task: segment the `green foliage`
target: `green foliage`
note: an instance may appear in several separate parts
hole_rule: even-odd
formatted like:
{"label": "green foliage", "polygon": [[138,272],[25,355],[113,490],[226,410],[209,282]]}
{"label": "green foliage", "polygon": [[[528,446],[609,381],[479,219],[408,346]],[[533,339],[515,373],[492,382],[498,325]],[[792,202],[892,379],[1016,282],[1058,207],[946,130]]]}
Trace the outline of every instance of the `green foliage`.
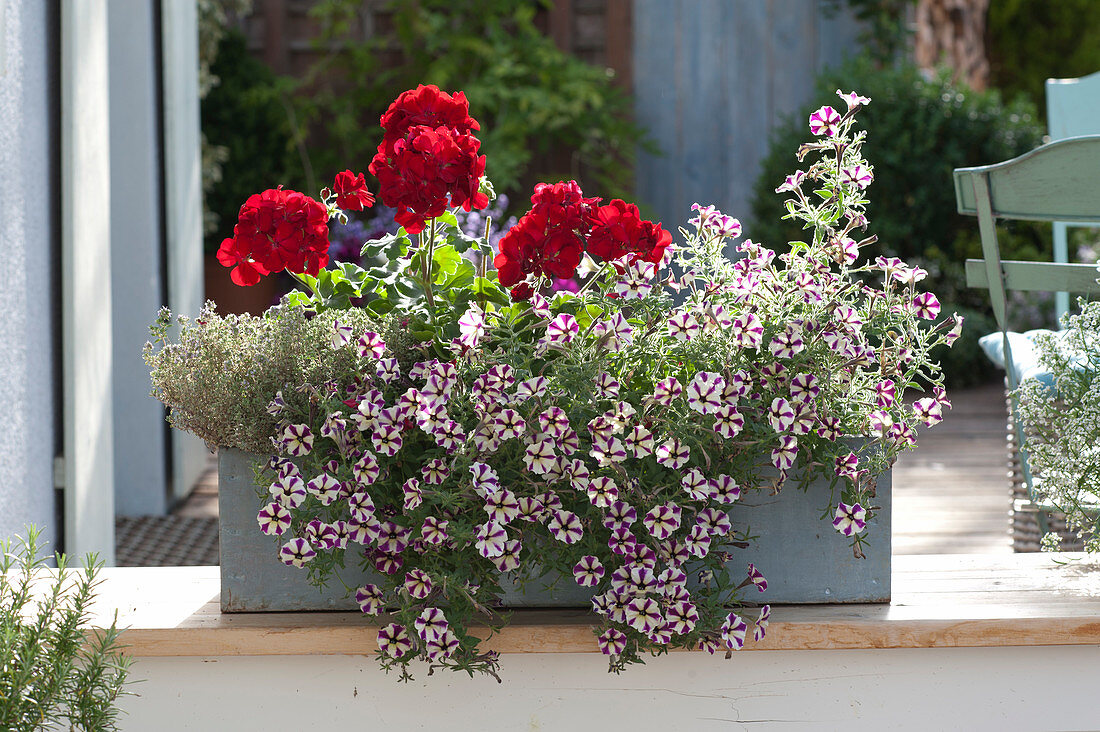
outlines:
{"label": "green foliage", "polygon": [[846,6],[851,14],[860,22],[863,29],[859,37],[860,44],[879,65],[889,65],[904,52],[911,33],[907,18],[908,9],[915,4],[915,0],[826,0],[825,12],[834,15],[840,12],[841,6]]}
{"label": "green foliage", "polygon": [[56,555],[57,570],[48,569],[47,557],[40,556],[40,532],[29,526],[26,537],[0,542],[0,724],[0,728],[14,732],[38,730],[66,722],[72,730],[114,730],[119,712],[115,703],[123,693],[130,662],[122,655],[118,629],[113,621],[110,627],[96,632],[87,629],[102,564],[89,554],[81,571],[69,571],[65,555]]}
{"label": "green foliage", "polygon": [[207,191],[204,203],[213,224],[208,227],[205,245],[207,251],[215,251],[223,238],[231,235],[240,208],[250,195],[280,185],[303,191],[305,182],[302,163],[294,144],[287,97],[288,81],[278,79],[269,68],[248,53],[245,36],[239,31],[231,29],[221,40],[216,60],[210,69],[220,82],[212,88],[202,104],[202,129],[209,144],[220,149],[220,170]]}
{"label": "green foliage", "polygon": [[[585,63],[559,50],[534,24],[539,3],[508,0],[421,0],[415,3],[390,2],[394,32],[363,39],[351,38],[362,8],[358,0],[326,0],[311,11],[325,30],[320,41],[327,49],[338,43],[341,52],[324,56],[313,69],[298,102],[302,118],[321,129],[310,129],[312,166],[324,177],[350,166],[365,170],[375,151],[379,136],[363,131],[373,129],[379,116],[399,93],[422,84],[434,84],[447,91],[464,90],[481,125],[482,152],[489,157],[489,173],[501,191],[524,193],[538,180],[577,179],[600,188],[608,196],[622,196],[631,186],[631,161],[643,131],[629,120],[631,107],[627,96],[613,85],[608,71]],[[570,159],[554,154],[570,150]],[[512,195],[514,201],[526,200],[526,195]]]}
{"label": "green foliage", "polygon": [[[952,175],[953,168],[1001,162],[1041,145],[1042,132],[1032,105],[1020,100],[1005,104],[996,91],[976,92],[952,83],[944,72],[928,80],[910,63],[880,70],[868,57],[860,57],[818,76],[816,100],[824,99],[838,88],[857,91],[873,100],[861,115],[871,132],[874,202],[868,206],[867,216],[880,241],[867,255],[894,255],[930,270],[929,286],[943,301],[978,309],[987,308],[987,294],[965,288],[964,259],[982,256],[976,221],[957,214]],[[812,106],[777,127],[754,189],[750,235],[767,243],[784,242],[798,237],[798,228],[781,219],[785,211],[773,191],[789,171],[788,152],[802,139]],[[999,236],[1003,258],[1030,260],[1050,257],[1049,228],[1025,223],[1003,227]]]}
{"label": "green foliage", "polygon": [[1045,118],[1045,79],[1050,78],[1074,78],[1100,71],[1100,6],[1093,0],[1000,0],[990,4],[988,15],[987,46],[990,59],[992,83],[1007,94],[1022,94],[1040,106],[1040,118]]}
{"label": "green foliage", "polygon": [[[169,421],[173,426],[193,433],[213,446],[235,447],[252,453],[268,451],[277,420],[266,412],[268,404],[279,391],[288,404],[309,410],[310,396],[293,390],[303,383],[319,384],[334,380],[345,382],[355,377],[357,365],[353,355],[338,353],[327,347],[333,320],[315,316],[300,307],[272,308],[261,317],[217,315],[210,302],[194,322],[179,317],[180,332],[177,343],[167,343],[172,316],[165,308],[151,329],[158,350],[152,342],[145,346],[145,361],[151,367],[152,394],[170,408]],[[367,328],[386,334],[388,339],[400,344],[408,339],[398,334],[390,334],[392,328],[371,318],[366,311],[356,308],[341,314],[341,320],[354,324],[359,332]]]}

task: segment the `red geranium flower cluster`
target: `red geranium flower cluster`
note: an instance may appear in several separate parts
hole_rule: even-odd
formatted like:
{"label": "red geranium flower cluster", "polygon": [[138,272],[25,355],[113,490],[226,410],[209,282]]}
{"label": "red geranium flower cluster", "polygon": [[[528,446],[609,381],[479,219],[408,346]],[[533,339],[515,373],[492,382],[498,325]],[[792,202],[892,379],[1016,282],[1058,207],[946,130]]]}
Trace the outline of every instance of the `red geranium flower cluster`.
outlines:
{"label": "red geranium flower cluster", "polygon": [[[584,198],[579,185],[574,181],[551,184],[538,184],[531,199],[533,208],[519,220],[501,240],[498,254],[494,260],[499,282],[506,287],[512,288],[531,275],[563,279],[573,277],[581,260],[592,214],[600,198]],[[512,294],[517,300],[529,297],[530,287],[517,287]]]}
{"label": "red geranium flower cluster", "polygon": [[639,260],[660,265],[666,249],[671,245],[671,234],[663,229],[660,224],[641,219],[637,206],[614,198],[609,205],[601,206],[596,212],[588,242],[588,252],[607,261],[625,259],[628,263]]}
{"label": "red geranium flower cluster", "polygon": [[347,211],[360,211],[373,205],[374,198],[367,188],[364,173],[354,174],[349,170],[337,174],[334,182],[333,191],[336,196],[336,203],[338,207]]}
{"label": "red geranium flower cluster", "polygon": [[605,206],[598,206],[600,198],[584,198],[576,181],[537,185],[532,200],[533,207],[502,239],[494,262],[501,285],[512,289],[513,299],[527,299],[533,290],[526,281],[529,277],[570,278],[574,275],[585,251],[606,261],[632,262],[638,260],[659,264],[671,242],[671,234],[663,230],[660,224],[642,219],[636,206],[617,199]]}
{"label": "red geranium flower cluster", "polygon": [[397,209],[396,220],[410,233],[422,232],[426,221],[444,213],[448,206],[461,206],[467,211],[487,208],[489,198],[478,189],[485,170],[485,156],[479,156],[480,141],[472,134],[481,128],[469,114],[468,103],[462,91],[451,95],[433,86],[421,85],[400,95],[380,118],[385,134],[368,169],[379,179],[381,198],[386,205]]}
{"label": "red geranium flower cluster", "polygon": [[325,206],[310,197],[295,191],[285,190],[280,187],[250,196],[240,210],[233,237],[224,240],[217,254],[219,263],[232,269],[231,280],[239,286],[254,286],[262,276],[285,269],[295,273],[315,274],[328,263],[328,212]]}

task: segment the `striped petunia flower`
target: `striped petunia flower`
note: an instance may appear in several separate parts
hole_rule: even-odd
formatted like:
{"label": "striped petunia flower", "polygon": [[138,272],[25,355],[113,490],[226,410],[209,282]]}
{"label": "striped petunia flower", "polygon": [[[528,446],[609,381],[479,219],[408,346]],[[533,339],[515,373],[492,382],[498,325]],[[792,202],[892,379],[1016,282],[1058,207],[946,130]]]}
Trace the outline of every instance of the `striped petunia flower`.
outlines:
{"label": "striped petunia flower", "polygon": [[300,568],[317,556],[312,546],[303,538],[299,537],[291,540],[282,546],[279,553],[280,559],[284,564]]}
{"label": "striped petunia flower", "polygon": [[386,425],[381,425],[373,432],[371,440],[374,448],[377,452],[390,457],[394,456],[401,449],[403,442],[400,429],[396,426]]}
{"label": "striped petunia flower", "polygon": [[760,608],[760,613],[753,630],[753,637],[755,642],[759,642],[765,637],[770,618],[770,605],[765,605]]}
{"label": "striped petunia flower", "polygon": [[779,446],[771,451],[772,462],[775,467],[781,471],[786,471],[791,469],[794,465],[797,459],[798,451],[798,438],[792,435],[784,435],[779,437]]}
{"label": "striped petunia flower", "polygon": [[489,558],[499,572],[508,572],[517,569],[521,564],[520,554],[522,547],[522,542],[518,539],[508,539],[504,545],[504,550],[500,556]]}
{"label": "striped petunia flower", "polygon": [[497,474],[493,468],[486,464],[481,462],[473,462],[470,467],[473,480],[473,487],[480,495],[485,496],[496,492],[499,488],[499,479]]}
{"label": "striped petunia flower", "polygon": [[697,373],[685,389],[685,396],[690,409],[704,415],[713,414],[724,404],[723,394],[726,384],[724,379],[720,374],[702,371]]}
{"label": "striped petunia flower", "polygon": [[838,135],[841,118],[838,112],[830,106],[826,106],[821,107],[812,113],[809,118],[809,128],[812,135],[819,136],[832,137]]}
{"label": "striped petunia flower", "polygon": [[721,474],[712,480],[712,493],[715,500],[722,504],[731,504],[737,501],[741,495],[741,489],[736,482],[731,476],[725,474]]}
{"label": "striped petunia flower", "polygon": [[369,358],[377,360],[382,358],[386,349],[386,344],[377,332],[367,331],[357,340],[357,351],[359,356],[364,359]]}
{"label": "striped petunia flower", "polygon": [[608,542],[609,549],[616,555],[625,556],[631,555],[637,547],[637,540],[633,533],[625,526],[620,526],[611,530]]}
{"label": "striped petunia flower", "polygon": [[486,496],[484,507],[489,519],[504,526],[519,516],[519,504],[515,494],[506,488]]}
{"label": "striped petunia flower", "polygon": [[835,512],[835,517],[832,523],[836,530],[845,536],[850,537],[863,531],[866,526],[866,511],[858,502],[851,505],[839,502]]}
{"label": "striped petunia flower", "polygon": [[941,308],[939,301],[933,293],[927,292],[916,295],[913,299],[911,305],[914,314],[921,319],[932,320],[938,316]]}
{"label": "striped petunia flower", "polygon": [[461,345],[471,349],[476,348],[484,336],[487,329],[487,324],[484,311],[475,304],[470,304],[464,314],[459,318],[458,323],[460,334],[458,340]]}
{"label": "striped petunia flower", "polygon": [[517,499],[519,515],[519,520],[530,522],[534,522],[539,521],[544,511],[544,507],[542,503],[538,498],[525,496]]}
{"label": "striped petunia flower", "polygon": [[805,172],[801,170],[796,170],[795,173],[788,175],[780,185],[774,189],[776,193],[780,193],[797,190],[805,177]]}
{"label": "striped petunia flower", "polygon": [[379,647],[384,654],[392,658],[401,658],[411,651],[413,644],[405,627],[394,622],[379,629],[377,638]]}
{"label": "striped petunia flower", "polygon": [[448,630],[438,638],[425,642],[425,651],[430,661],[438,661],[452,657],[459,647],[460,643],[456,635]]}
{"label": "striped petunia flower", "polygon": [[642,521],[650,535],[659,540],[667,539],[674,531],[680,527],[682,516],[682,510],[680,506],[671,502],[656,506],[643,517]]}
{"label": "striped petunia flower", "polygon": [[712,536],[724,536],[731,530],[732,526],[731,522],[726,512],[716,508],[705,508],[698,513],[696,519],[696,525],[704,527]]}
{"label": "striped petunia flower", "polygon": [[479,526],[476,536],[475,547],[480,555],[488,559],[501,556],[505,550],[505,544],[508,538],[504,527],[494,521],[490,520]]}
{"label": "striped petunia flower", "polygon": [[927,426],[931,427],[941,422],[943,418],[941,403],[932,397],[918,399],[913,405],[913,409],[914,413],[919,420]]}
{"label": "striped petunia flower", "polygon": [[877,383],[874,388],[875,393],[876,405],[884,409],[891,407],[894,403],[896,396],[896,383],[888,378]]}
{"label": "striped petunia flower", "polygon": [[537,419],[540,431],[553,437],[559,439],[565,435],[571,429],[567,414],[562,408],[554,406],[547,409],[538,415]]}
{"label": "striped petunia flower", "polygon": [[566,544],[573,544],[579,541],[583,536],[583,527],[579,517],[574,513],[563,510],[555,510],[545,525],[555,539]]}
{"label": "striped petunia flower", "polygon": [[604,525],[608,528],[613,530],[628,527],[637,521],[637,511],[633,506],[625,502],[619,501],[615,501],[608,508],[604,521]]}
{"label": "striped petunia flower", "polygon": [[440,485],[445,481],[449,474],[449,469],[444,461],[440,459],[432,459],[424,464],[421,468],[421,473],[426,484],[431,485]]}
{"label": "striped petunia flower", "polygon": [[729,404],[724,404],[714,413],[715,419],[713,426],[713,431],[726,439],[731,439],[737,435],[742,431],[744,424],[744,418],[736,408]]}
{"label": "striped petunia flower", "polygon": [[612,478],[605,476],[599,476],[588,481],[588,485],[586,490],[586,494],[590,502],[595,506],[601,508],[607,508],[618,499],[619,493],[618,487]]}
{"label": "striped petunia flower", "polygon": [[671,632],[677,635],[684,635],[693,631],[699,618],[697,608],[693,603],[685,601],[671,603],[666,612],[665,617],[667,626]]}
{"label": "striped petunia flower", "polygon": [[278,502],[272,502],[261,508],[257,516],[257,520],[260,528],[263,533],[270,536],[278,536],[283,534],[291,525],[292,518],[290,512]]}
{"label": "striped petunia flower", "polygon": [[950,409],[952,406],[945,389],[941,387],[933,387],[933,395],[937,402],[943,407]]}
{"label": "striped petunia flower", "polygon": [[697,468],[690,468],[683,476],[681,480],[681,484],[686,493],[692,498],[696,500],[707,500],[713,496],[713,486],[710,480]]}
{"label": "striped petunia flower", "polygon": [[408,548],[411,530],[392,521],[386,521],[379,524],[377,530],[377,546],[380,551],[387,554],[398,554]]}
{"label": "striped petunia flower", "polygon": [[378,529],[380,524],[374,516],[364,522],[360,522],[353,520],[347,523],[348,536],[349,540],[365,546],[375,541],[378,536]]}
{"label": "striped petunia flower", "polygon": [[729,332],[732,339],[739,347],[757,349],[762,344],[763,336],[763,325],[757,316],[749,311],[735,318]]}
{"label": "striped petunia flower", "polygon": [[841,92],[841,90],[837,88],[836,93],[843,101],[845,101],[849,110],[857,109],[870,103],[870,98],[860,95],[854,91],[846,93]]}
{"label": "striped petunia flower", "polygon": [[419,638],[426,642],[437,641],[450,631],[449,624],[443,611],[438,608],[430,607],[424,609],[414,621],[413,626]]}
{"label": "striped petunia flower", "polygon": [[377,361],[376,370],[377,376],[384,382],[388,384],[397,381],[401,375],[400,367],[396,358],[384,358]]}
{"label": "striped petunia flower", "polygon": [[778,358],[782,358],[787,359],[792,358],[804,349],[804,343],[801,333],[801,329],[792,325],[788,325],[784,331],[775,335],[769,343],[769,350],[771,354]]}
{"label": "striped petunia flower", "polygon": [[330,524],[323,522],[318,519],[314,519],[306,525],[305,534],[305,538],[311,545],[327,551],[334,549],[338,541],[338,535],[334,526]]}
{"label": "striped petunia flower", "polygon": [[858,164],[848,167],[841,168],[840,182],[843,184],[854,185],[861,190],[866,189],[873,181],[873,174],[869,167],[862,164]]}
{"label": "striped petunia flower", "polygon": [[353,336],[353,329],[350,324],[342,323],[339,319],[335,319],[333,323],[333,329],[330,335],[330,344],[333,349],[338,349],[349,344]]}
{"label": "striped petunia flower", "polygon": [[706,652],[713,656],[719,649],[719,641],[717,638],[710,636],[704,636],[700,638],[697,648],[698,650]]}
{"label": "striped petunia flower", "polygon": [[517,402],[540,398],[544,396],[549,385],[549,380],[545,377],[537,376],[520,382],[516,385],[515,398]]}
{"label": "striped petunia flower", "polygon": [[835,474],[839,477],[855,480],[856,475],[858,474],[859,462],[858,456],[854,452],[850,452],[846,455],[837,457],[835,461]]}
{"label": "striped petunia flower", "polygon": [[432,546],[439,546],[445,543],[449,539],[448,531],[449,521],[430,516],[425,518],[421,530],[421,540],[426,544]]}
{"label": "striped petunia flower", "polygon": [[692,314],[685,311],[678,311],[671,316],[667,322],[667,326],[669,335],[677,339],[687,341],[691,341],[697,338],[700,334],[701,328],[697,320]]}
{"label": "striped petunia flower", "polygon": [[283,429],[279,438],[280,447],[284,453],[294,457],[303,457],[309,454],[312,450],[314,439],[312,432],[306,424],[290,424]]}
{"label": "striped petunia flower", "polygon": [[648,634],[664,622],[660,606],[654,598],[644,597],[635,597],[626,604],[624,611],[627,625],[644,634]]}
{"label": "striped petunia flower", "polygon": [[596,378],[594,382],[597,394],[602,398],[607,399],[617,399],[619,395],[620,383],[612,376],[605,372],[601,372]]}
{"label": "striped petunia flower", "polygon": [[430,595],[433,588],[433,584],[429,575],[424,571],[420,569],[411,569],[406,575],[403,587],[410,597],[420,600],[426,599]]}
{"label": "striped petunia flower", "polygon": [[869,430],[874,436],[879,437],[883,436],[888,433],[894,421],[890,413],[884,410],[877,410],[870,413],[868,417]]}
{"label": "striped petunia flower", "polygon": [[327,473],[322,473],[309,481],[306,485],[308,492],[316,496],[323,505],[328,506],[335,502],[340,496],[342,485],[336,478]]}
{"label": "striped petunia flower", "polygon": [[596,458],[600,466],[604,467],[616,463],[624,462],[628,456],[623,443],[616,437],[593,437],[592,448],[589,454]]}
{"label": "striped petunia flower", "polygon": [[772,402],[769,408],[768,415],[768,421],[773,430],[778,433],[788,432],[795,422],[795,413],[789,402],[785,399],[781,397],[776,397]]}
{"label": "striped petunia flower", "polygon": [[643,458],[653,453],[654,448],[654,444],[652,432],[643,426],[637,424],[627,432],[623,439],[623,445],[635,458]]}
{"label": "striped petunia flower", "polygon": [[665,406],[670,406],[676,397],[680,396],[683,390],[676,377],[666,377],[658,382],[655,386],[652,398],[656,403]]}
{"label": "striped petunia flower", "polygon": [[605,573],[605,569],[597,557],[590,555],[585,555],[573,566],[573,576],[578,585],[588,587],[595,587],[603,577]]}
{"label": "striped petunia flower", "polygon": [[730,650],[740,650],[744,647],[747,631],[747,624],[744,620],[734,613],[729,613],[726,618],[720,629],[722,643]]}
{"label": "striped petunia flower", "polygon": [[678,469],[686,465],[690,457],[690,448],[678,438],[673,437],[668,439],[657,448],[655,453],[658,463],[672,469]]}
{"label": "striped petunia flower", "polygon": [[382,589],[376,585],[372,584],[367,584],[356,591],[355,598],[362,612],[369,615],[377,615],[381,614],[384,608],[383,595]]}
{"label": "striped petunia flower", "polygon": [[546,338],[551,344],[558,345],[562,345],[570,343],[579,335],[579,325],[574,316],[567,313],[560,313],[547,325],[546,334]]}
{"label": "striped petunia flower", "polygon": [[627,636],[620,630],[614,628],[610,628],[597,636],[597,643],[600,650],[603,654],[611,656],[621,654],[625,650],[627,642]]}
{"label": "striped petunia flower", "polygon": [[818,385],[818,379],[815,375],[806,373],[801,373],[791,378],[790,389],[792,401],[799,403],[803,403],[813,401],[821,391]]}
{"label": "striped petunia flower", "polygon": [[277,503],[289,508],[298,508],[305,500],[307,493],[304,481],[297,475],[280,475],[271,485],[269,489],[270,494]]}
{"label": "striped petunia flower", "polygon": [[539,475],[545,475],[554,470],[557,464],[557,456],[555,452],[553,440],[547,437],[528,445],[524,454],[524,462],[529,471]]}
{"label": "striped petunia flower", "polygon": [[751,584],[757,587],[759,592],[764,592],[767,588],[768,584],[766,579],[761,572],[757,569],[753,563],[748,563],[748,579]]}
{"label": "striped petunia flower", "polygon": [[419,507],[423,501],[423,495],[418,478],[410,478],[402,485],[403,501],[403,507],[405,511],[412,511]]}

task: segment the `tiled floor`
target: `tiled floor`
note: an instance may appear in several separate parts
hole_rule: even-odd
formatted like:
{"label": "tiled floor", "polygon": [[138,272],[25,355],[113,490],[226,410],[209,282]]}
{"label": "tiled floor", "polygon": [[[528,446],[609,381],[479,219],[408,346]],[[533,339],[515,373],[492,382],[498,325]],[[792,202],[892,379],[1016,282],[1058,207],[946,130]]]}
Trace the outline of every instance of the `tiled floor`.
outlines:
{"label": "tiled floor", "polygon": [[[950,394],[954,405],[941,425],[921,433],[918,448],[903,455],[896,464],[893,479],[893,550],[895,554],[1011,553],[1008,513],[1011,504],[1009,483],[1006,476],[1005,415],[1002,388],[998,383]],[[217,481],[216,461],[212,455],[207,469],[190,496],[171,516],[120,518],[116,521],[118,562],[120,566],[160,566],[218,564]]]}

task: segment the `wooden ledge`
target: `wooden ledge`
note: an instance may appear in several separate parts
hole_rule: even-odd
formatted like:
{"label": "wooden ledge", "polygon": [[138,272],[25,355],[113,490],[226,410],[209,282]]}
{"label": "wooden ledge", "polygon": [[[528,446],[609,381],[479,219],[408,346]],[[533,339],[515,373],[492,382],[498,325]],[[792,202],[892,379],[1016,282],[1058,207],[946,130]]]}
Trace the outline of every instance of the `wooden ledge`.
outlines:
{"label": "wooden ledge", "polygon": [[[766,639],[757,645],[749,641],[745,650],[849,649],[1100,644],[1100,562],[1075,554],[894,556],[893,601],[890,605],[774,606]],[[104,571],[94,624],[108,623],[115,608],[129,654],[138,657],[268,655],[374,655],[378,621],[356,613],[220,613],[218,567],[181,567],[177,568],[117,568]],[[593,616],[580,610],[523,610],[514,612],[511,624],[486,644],[500,653],[571,653],[598,652],[591,630]]]}

